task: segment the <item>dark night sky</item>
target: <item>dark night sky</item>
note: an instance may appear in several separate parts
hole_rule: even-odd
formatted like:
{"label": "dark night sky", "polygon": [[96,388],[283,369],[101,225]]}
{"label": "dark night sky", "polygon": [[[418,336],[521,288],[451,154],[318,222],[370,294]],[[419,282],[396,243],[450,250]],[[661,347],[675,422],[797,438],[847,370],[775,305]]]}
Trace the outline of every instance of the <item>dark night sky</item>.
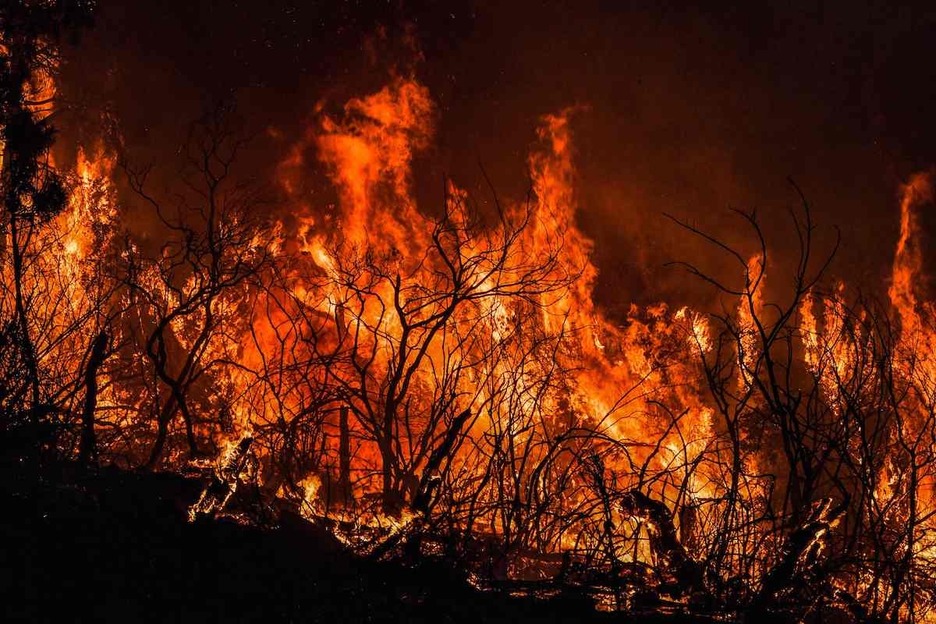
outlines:
{"label": "dark night sky", "polygon": [[[431,90],[441,111],[435,147],[420,161],[417,179],[421,198],[438,199],[441,173],[450,173],[470,188],[480,183],[479,158],[502,193],[516,196],[525,189],[525,160],[538,116],[576,103],[588,106],[574,121],[581,179],[582,226],[595,240],[599,298],[609,309],[628,301],[680,300],[685,286],[662,263],[697,254],[700,248],[664,221],[661,212],[673,212],[732,238],[738,235],[726,208],[759,208],[767,223],[775,223],[796,200],[785,179],[791,175],[808,194],[819,223],[841,227],[845,245],[836,266],[840,274],[880,285],[897,236],[896,187],[911,172],[936,166],[936,11],[935,3],[854,2],[709,2],[705,8],[678,9],[682,3],[581,0],[574,2],[492,0],[315,2],[219,0],[99,1],[98,25],[69,56],[64,92],[86,112],[65,120],[66,133],[88,141],[96,131],[96,114],[105,105],[117,113],[126,142],[140,159],[161,160],[176,149],[186,127],[211,97],[235,92],[248,126],[257,131],[276,127],[289,141],[322,97],[337,107],[345,98],[379,89],[392,66],[410,67]],[[256,148],[259,170],[285,148],[276,142]],[[403,38],[412,32],[424,59],[415,62]]]}

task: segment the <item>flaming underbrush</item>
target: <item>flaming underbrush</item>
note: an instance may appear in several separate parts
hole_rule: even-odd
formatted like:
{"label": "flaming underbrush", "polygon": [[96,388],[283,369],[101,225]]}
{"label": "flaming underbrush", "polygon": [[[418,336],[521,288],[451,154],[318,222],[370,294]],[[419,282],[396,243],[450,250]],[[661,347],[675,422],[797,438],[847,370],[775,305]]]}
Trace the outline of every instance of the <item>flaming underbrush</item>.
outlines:
{"label": "flaming underbrush", "polygon": [[[69,198],[63,212],[45,221],[15,219],[19,232],[6,228],[0,289],[0,403],[4,435],[44,430],[41,453],[91,464],[200,473],[210,481],[191,517],[236,513],[246,522],[276,522],[275,507],[290,506],[361,551],[456,557],[480,584],[518,587],[524,582],[589,587],[607,608],[636,608],[652,599],[671,608],[817,617],[835,609],[859,618],[932,618],[936,458],[933,306],[921,291],[924,270],[916,211],[933,200],[929,177],[917,176],[902,191],[901,228],[887,301],[874,301],[822,278],[831,256],[818,258],[808,203],[790,214],[798,258],[786,291],[768,299],[765,279],[774,259],[755,215],[739,213],[758,249],[747,255],[692,227],[685,228],[737,263],[737,273],[724,280],[694,263],[683,266],[716,289],[722,312],[632,306],[626,319],[608,319],[593,302],[592,243],[576,224],[576,178],[569,110],[542,118],[529,160],[530,194],[520,202],[474,197],[448,179],[440,206],[417,206],[412,191],[412,159],[431,142],[435,107],[424,85],[398,76],[380,91],[348,102],[335,114],[319,110],[277,169],[281,209],[263,212],[254,192],[230,174],[242,143],[220,114],[206,116],[191,133],[181,191],[167,198],[151,191],[146,172],[122,166],[104,149],[82,152],[74,171],[62,166]],[[130,191],[155,226],[142,238],[118,198],[115,171],[126,172]],[[305,181],[315,166],[326,173],[337,195],[336,205],[318,206]],[[256,502],[235,512],[228,503],[246,492]]]}

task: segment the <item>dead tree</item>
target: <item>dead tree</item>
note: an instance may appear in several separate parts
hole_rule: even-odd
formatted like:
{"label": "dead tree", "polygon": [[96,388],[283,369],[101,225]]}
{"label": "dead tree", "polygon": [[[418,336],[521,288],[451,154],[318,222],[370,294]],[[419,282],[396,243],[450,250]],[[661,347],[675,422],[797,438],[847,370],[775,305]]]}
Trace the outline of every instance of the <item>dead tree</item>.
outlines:
{"label": "dead tree", "polygon": [[149,191],[146,185],[149,169],[135,170],[124,164],[132,189],[151,208],[166,231],[168,241],[150,257],[135,243],[127,248],[124,281],[141,322],[134,330],[145,336],[140,347],[160,383],[156,421],[156,434],[145,466],[153,469],[162,459],[173,419],[181,413],[189,456],[199,456],[195,389],[200,380],[210,379],[210,369],[224,365],[226,351],[220,343],[222,326],[235,324],[238,301],[230,296],[257,276],[267,257],[267,248],[254,244],[255,225],[249,212],[258,200],[250,186],[234,182],[232,169],[244,140],[231,128],[228,109],[219,106],[194,125],[186,152],[189,194],[180,195],[176,203],[168,206]]}
{"label": "dead tree", "polygon": [[[419,490],[419,476],[450,433],[467,425],[457,419],[474,392],[464,384],[468,376],[481,368],[487,347],[481,330],[489,331],[490,307],[497,299],[527,301],[560,285],[554,275],[555,251],[535,259],[523,257],[519,240],[530,218],[529,211],[509,216],[502,213],[495,226],[483,226],[465,204],[446,199],[447,212],[435,222],[428,247],[412,259],[336,246],[333,251],[338,343],[333,352],[341,356],[330,371],[336,394],[346,397],[352,414],[378,451],[382,504],[390,513],[412,503]],[[453,451],[463,434],[448,442]]]}
{"label": "dead tree", "polygon": [[[830,486],[826,476],[833,467],[836,449],[842,448],[841,430],[832,426],[836,417],[821,401],[819,381],[803,367],[798,316],[805,297],[816,287],[834,256],[836,244],[825,257],[815,260],[815,229],[808,204],[797,188],[802,211],[790,213],[798,252],[791,287],[782,301],[768,300],[764,286],[770,258],[767,240],[755,213],[738,213],[750,227],[757,248],[750,261],[738,250],[692,226],[676,222],[729,256],[738,266],[744,281],[736,287],[689,263],[678,263],[692,274],[713,285],[720,295],[738,302],[736,311],[711,316],[719,330],[712,353],[701,357],[712,401],[722,421],[721,430],[728,442],[724,459],[728,479],[724,486],[721,520],[714,529],[714,537],[705,566],[714,587],[724,600],[732,593],[732,575],[746,588],[760,585],[768,570],[781,568],[769,562],[776,554],[737,552],[738,544],[762,541],[768,536],[786,535],[806,522],[814,501],[821,499]],[[746,471],[747,457],[753,457],[758,445],[770,445],[780,450],[783,463],[773,469],[781,471],[780,480]],[[738,595],[733,600],[747,601],[751,598]]]}

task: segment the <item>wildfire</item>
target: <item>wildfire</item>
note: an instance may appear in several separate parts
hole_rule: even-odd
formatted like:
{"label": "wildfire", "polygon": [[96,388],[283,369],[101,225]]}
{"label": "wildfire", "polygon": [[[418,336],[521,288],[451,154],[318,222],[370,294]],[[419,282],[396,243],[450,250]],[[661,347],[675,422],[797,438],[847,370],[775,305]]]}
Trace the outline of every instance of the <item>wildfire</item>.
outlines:
{"label": "wildfire", "polygon": [[[572,109],[542,118],[529,164],[531,199],[496,206],[496,214],[479,214],[468,193],[448,180],[441,216],[418,206],[412,188],[414,157],[430,145],[437,110],[425,85],[398,76],[376,93],[350,100],[335,115],[323,104],[277,170],[288,219],[260,220],[237,188],[209,169],[200,172],[210,188],[186,198],[200,207],[177,218],[157,209],[167,241],[153,252],[126,232],[113,181],[115,159],[104,151],[80,152],[66,208],[30,240],[33,262],[25,274],[46,400],[67,395],[71,412],[94,390],[99,453],[117,463],[211,471],[210,484],[189,512],[192,520],[221,512],[245,483],[267,497],[289,500],[310,520],[330,519],[349,545],[363,527],[387,539],[430,525],[494,541],[511,564],[492,564],[497,576],[536,577],[545,568],[528,562],[560,553],[602,566],[618,577],[656,567],[661,587],[674,575],[694,591],[711,582],[726,596],[734,578],[744,579],[749,594],[731,599],[768,600],[769,582],[789,568],[805,578],[835,554],[843,517],[863,527],[852,546],[891,553],[873,572],[849,569],[837,582],[843,590],[899,615],[924,608],[894,604],[892,578],[930,596],[936,589],[922,579],[933,559],[936,389],[934,309],[920,288],[924,267],[916,209],[933,198],[930,178],[917,175],[905,188],[889,298],[900,328],[891,334],[888,315],[848,304],[848,286],[838,282],[826,296],[812,283],[786,316],[766,295],[767,256],[759,252],[744,262],[744,286],[722,316],[661,304],[631,307],[626,319],[610,319],[594,301],[593,242],[578,228]],[[337,207],[315,206],[301,189],[312,166],[323,169],[338,193]],[[105,337],[107,357],[91,369],[93,342]],[[14,276],[7,270],[0,304],[9,306]]]}

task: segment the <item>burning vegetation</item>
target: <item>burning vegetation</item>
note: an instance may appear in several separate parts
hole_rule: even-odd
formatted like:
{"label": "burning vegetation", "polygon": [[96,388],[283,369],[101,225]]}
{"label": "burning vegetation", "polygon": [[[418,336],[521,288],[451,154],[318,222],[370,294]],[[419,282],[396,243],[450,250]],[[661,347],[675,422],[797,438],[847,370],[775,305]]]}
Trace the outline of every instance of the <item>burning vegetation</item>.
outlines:
{"label": "burning vegetation", "polygon": [[[480,588],[539,594],[585,592],[601,609],[808,621],[928,621],[936,617],[936,308],[926,296],[918,212],[933,201],[931,177],[917,175],[901,190],[900,227],[887,300],[876,300],[823,277],[834,254],[820,248],[806,198],[789,216],[797,258],[792,275],[777,273],[767,235],[754,214],[738,213],[756,248],[748,254],[677,219],[672,220],[735,263],[733,279],[723,279],[696,262],[681,265],[718,292],[721,312],[634,305],[624,323],[610,320],[593,302],[592,241],[577,227],[572,109],[542,117],[528,164],[531,185],[526,198],[474,197],[448,178],[438,206],[418,206],[412,190],[413,159],[430,145],[437,113],[429,91],[413,75],[395,75],[382,90],[352,99],[336,111],[322,105],[276,169],[280,207],[271,211],[232,171],[243,143],[222,107],[200,119],[189,135],[179,193],[162,195],[116,147],[84,146],[74,164],[52,159],[58,36],[82,15],[82,3],[20,1],[0,10],[3,235],[0,262],[0,424],[6,471],[62,466],[174,472],[202,479],[204,491],[188,503],[192,522],[224,516],[269,528],[291,513],[327,529],[348,548],[374,558],[451,560]],[[128,222],[120,184],[157,225],[145,238]],[[313,169],[325,172],[338,201],[320,206],[307,181]],[[767,275],[784,289],[766,290]]]}

